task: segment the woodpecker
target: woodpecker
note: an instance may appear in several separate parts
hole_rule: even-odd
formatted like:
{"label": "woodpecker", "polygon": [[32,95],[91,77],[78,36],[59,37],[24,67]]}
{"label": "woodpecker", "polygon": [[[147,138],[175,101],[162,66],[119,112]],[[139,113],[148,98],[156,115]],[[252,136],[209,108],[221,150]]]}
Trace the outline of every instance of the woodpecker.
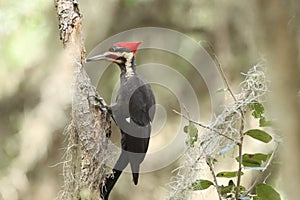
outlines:
{"label": "woodpecker", "polygon": [[115,103],[109,107],[109,111],[121,132],[121,153],[113,169],[113,173],[107,178],[101,188],[101,195],[104,200],[108,200],[109,194],[126,166],[130,164],[134,184],[137,185],[139,176],[140,166],[145,157],[149,144],[151,129],[151,123],[153,119],[155,111],[155,97],[149,83],[146,82],[136,71],[135,56],[136,58],[137,49],[141,42],[118,42],[110,47],[106,53],[86,59],[87,62],[93,61],[104,60],[110,61],[116,63],[120,69],[120,84]]}

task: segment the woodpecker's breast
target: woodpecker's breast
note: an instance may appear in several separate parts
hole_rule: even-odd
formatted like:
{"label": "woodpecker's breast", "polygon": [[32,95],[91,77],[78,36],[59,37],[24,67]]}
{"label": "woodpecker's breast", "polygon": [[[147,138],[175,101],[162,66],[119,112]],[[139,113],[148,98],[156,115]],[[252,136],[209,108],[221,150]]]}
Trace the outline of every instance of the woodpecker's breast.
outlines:
{"label": "woodpecker's breast", "polygon": [[118,109],[117,113],[119,119],[127,123],[133,122],[141,126],[148,126],[153,119],[155,110],[155,98],[151,88],[149,84],[137,75],[132,76],[134,77],[126,78],[127,77],[121,78],[120,89],[119,87],[118,95],[116,101],[117,106],[115,107]]}

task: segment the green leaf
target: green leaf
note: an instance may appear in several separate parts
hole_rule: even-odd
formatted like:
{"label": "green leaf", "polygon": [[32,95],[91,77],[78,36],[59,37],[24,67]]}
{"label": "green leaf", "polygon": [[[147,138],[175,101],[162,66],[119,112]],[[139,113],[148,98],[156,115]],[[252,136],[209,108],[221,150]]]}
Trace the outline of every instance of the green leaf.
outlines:
{"label": "green leaf", "polygon": [[250,108],[253,112],[252,111],[252,116],[255,118],[261,118],[263,113],[264,113],[264,108],[262,104],[256,101],[252,103],[251,102]]}
{"label": "green leaf", "polygon": [[[228,185],[226,186],[223,185],[219,186],[220,191],[222,196],[226,198],[230,196],[230,194],[234,194],[236,189],[236,186],[232,180],[231,179],[228,183]],[[244,186],[240,186],[240,191],[244,191],[247,189]]]}
{"label": "green leaf", "polygon": [[[223,171],[225,172],[220,172],[215,176],[217,177],[232,178],[237,176],[237,171],[231,171],[233,172],[227,171]],[[243,175],[243,172],[240,174]]]}
{"label": "green leaf", "polygon": [[187,132],[189,136],[189,145],[193,147],[195,142],[197,141],[198,137],[198,130],[194,124],[190,122],[188,128],[186,125],[184,128],[185,133],[187,129]]}
{"label": "green leaf", "polygon": [[273,125],[273,121],[269,120],[266,120],[265,117],[261,117],[259,121],[259,126],[262,127],[269,127]]}
{"label": "green leaf", "polygon": [[259,199],[260,200],[281,200],[280,194],[272,187],[270,185],[264,184],[260,184],[256,186],[256,192],[257,196]]}
{"label": "green leaf", "polygon": [[261,141],[265,143],[267,143],[271,141],[272,139],[272,138],[269,134],[264,131],[257,129],[251,129],[253,130],[249,130],[244,134],[248,135],[253,138]]}
{"label": "green leaf", "polygon": [[233,185],[231,186],[235,186],[234,182],[232,181],[234,180],[230,180],[228,183],[228,186]]}
{"label": "green leaf", "polygon": [[198,180],[192,183],[192,188],[194,191],[207,189],[208,188],[212,185],[214,184],[211,182],[212,181],[201,179]]}
{"label": "green leaf", "polygon": [[[260,167],[264,161],[265,163],[269,158],[271,154],[267,154],[258,153],[254,154],[244,154],[242,158],[242,163],[244,167]],[[237,156],[236,160],[239,161],[239,159]]]}
{"label": "green leaf", "polygon": [[219,187],[221,194],[223,197],[227,195],[228,193],[232,193],[234,190],[235,186],[234,185],[222,186],[224,185],[220,186]]}

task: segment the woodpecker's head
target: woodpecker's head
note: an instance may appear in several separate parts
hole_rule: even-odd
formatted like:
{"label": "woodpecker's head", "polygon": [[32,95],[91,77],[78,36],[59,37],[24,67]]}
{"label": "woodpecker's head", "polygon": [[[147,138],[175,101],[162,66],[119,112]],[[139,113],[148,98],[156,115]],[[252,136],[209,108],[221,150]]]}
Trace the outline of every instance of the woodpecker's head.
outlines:
{"label": "woodpecker's head", "polygon": [[134,61],[138,46],[143,42],[118,42],[110,47],[107,52],[106,52],[102,54],[91,57],[86,59],[86,62],[96,61],[100,60],[104,60],[111,61],[119,65],[120,68],[122,72],[128,73],[134,71],[135,69]]}

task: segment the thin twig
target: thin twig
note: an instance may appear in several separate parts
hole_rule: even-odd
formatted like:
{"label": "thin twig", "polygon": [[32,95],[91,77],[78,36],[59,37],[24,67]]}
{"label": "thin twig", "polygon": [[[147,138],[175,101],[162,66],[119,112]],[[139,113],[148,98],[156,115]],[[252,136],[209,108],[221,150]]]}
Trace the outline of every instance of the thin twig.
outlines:
{"label": "thin twig", "polygon": [[187,117],[190,118],[191,118],[189,112],[184,104],[182,104],[184,109],[187,114]]}
{"label": "thin twig", "polygon": [[[239,156],[239,162],[237,176],[236,196],[236,200],[240,199],[239,198],[239,191],[241,182],[242,170],[242,152],[243,148],[244,132],[244,113],[242,109],[240,107],[239,109],[241,114],[241,118],[240,133],[240,140],[238,144],[239,153],[238,158]],[[235,102],[237,101],[236,97],[234,95],[233,91],[232,91],[225,74],[218,59],[216,55],[214,53],[214,57],[218,65],[217,64],[220,73],[224,82],[225,83],[228,90]]]}
{"label": "thin twig", "polygon": [[236,101],[236,97],[235,97],[233,92],[232,91],[227,79],[225,74],[218,59],[218,58],[214,52],[215,52],[214,47],[213,49],[212,43],[211,45],[208,41],[208,47],[211,49],[212,55],[216,63],[217,63],[218,69],[226,86],[233,99]]}
{"label": "thin twig", "polygon": [[215,188],[216,188],[219,199],[220,200],[222,200],[221,193],[217,180],[216,175],[214,171],[213,166],[211,162],[211,158],[207,158],[206,161],[206,162],[209,167],[213,177],[214,185],[215,183]]}
{"label": "thin twig", "polygon": [[199,122],[193,120],[183,114],[179,112],[174,109],[173,108],[173,112],[179,115],[188,120],[188,121],[193,123],[201,127],[209,130],[228,139],[232,141],[237,144],[238,144],[235,140],[224,134],[223,134],[220,132],[216,130],[211,128],[211,127],[204,125]]}
{"label": "thin twig", "polygon": [[[239,109],[241,114],[241,118],[240,133],[240,140],[238,144],[238,149],[239,153],[238,158],[239,156],[239,162],[238,166],[237,179],[236,194],[235,192],[236,200],[240,199],[239,198],[239,194],[241,181],[242,171],[242,158],[243,160],[242,153],[243,148],[244,132],[244,113],[242,109],[240,107]],[[233,91],[232,91],[225,74],[218,59],[216,55],[214,53],[214,57],[218,65],[217,64],[220,73],[224,82],[225,83],[228,90],[235,102],[237,101],[236,97],[234,95]]]}
{"label": "thin twig", "polygon": [[243,147],[244,133],[244,114],[242,110],[243,109],[240,109],[241,113],[241,117],[240,134],[240,140],[238,145],[239,151],[239,160],[238,164],[237,181],[236,192],[235,197],[236,195],[236,200],[240,199],[239,198],[239,191],[241,182],[242,170],[242,164],[243,160],[242,151]]}
{"label": "thin twig", "polygon": [[230,86],[225,74],[223,69],[222,68],[220,63],[216,55],[214,53],[214,58],[217,63],[218,69],[226,86],[227,88],[227,89],[231,95],[235,102],[236,101],[237,101],[236,97],[235,97],[233,92]]}

